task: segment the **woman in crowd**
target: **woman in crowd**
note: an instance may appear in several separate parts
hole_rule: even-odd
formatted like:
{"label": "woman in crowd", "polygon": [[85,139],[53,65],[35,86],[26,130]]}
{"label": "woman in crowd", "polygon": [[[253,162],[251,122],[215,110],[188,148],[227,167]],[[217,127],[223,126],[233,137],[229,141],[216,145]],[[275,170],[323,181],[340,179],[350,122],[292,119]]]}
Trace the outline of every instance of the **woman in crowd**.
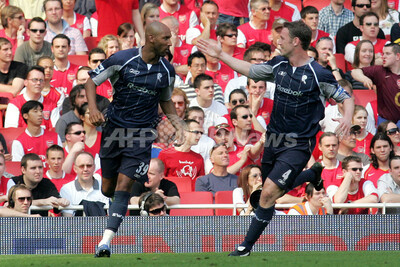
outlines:
{"label": "woman in crowd", "polygon": [[250,196],[256,189],[261,188],[262,184],[261,167],[257,165],[252,164],[245,167],[241,172],[238,178],[238,186],[233,192],[233,204],[245,204],[249,205],[247,209],[239,208],[237,210],[240,215],[252,215],[254,209],[250,203]]}
{"label": "woman in crowd", "polygon": [[[158,6],[153,3],[149,2],[144,5],[141,10],[141,17],[143,24],[144,31],[146,28],[146,26],[155,21],[159,21],[159,10]],[[136,33],[135,35],[137,45],[138,44],[143,44],[143,43],[138,34]]]}
{"label": "woman in crowd", "polygon": [[113,54],[119,51],[120,51],[120,44],[117,37],[114,35],[105,35],[100,41],[98,45],[98,47],[104,50],[106,54],[106,58],[108,58]]}
{"label": "woman in crowd", "polygon": [[356,134],[356,148],[354,148],[354,151],[358,153],[363,153],[368,155],[369,157],[370,153],[370,146],[373,135],[366,130],[368,115],[367,111],[363,106],[359,105],[355,105],[355,107],[352,122],[353,125],[358,125],[361,127],[360,132]]}
{"label": "woman in crowd", "polygon": [[5,7],[1,9],[1,23],[3,28],[0,32],[0,37],[4,37],[10,41],[12,45],[12,50],[13,56],[18,46],[19,46],[29,39],[29,37],[26,33],[26,22],[24,14],[22,10],[18,7],[10,5]]}
{"label": "woman in crowd", "polygon": [[85,147],[84,151],[91,153],[94,157],[98,154],[100,150],[100,146],[101,132],[97,131],[96,127],[90,122],[89,117],[89,112],[88,105],[89,104],[85,103],[79,108],[78,107],[78,112],[80,116],[81,121],[82,120],[85,133]]}
{"label": "woman in crowd", "polygon": [[399,129],[395,123],[391,121],[384,121],[386,122],[382,122],[378,127],[377,132],[380,133],[384,133],[389,137],[393,144],[394,152],[395,155],[400,156],[400,133]]}
{"label": "woman in crowd", "polygon": [[118,28],[117,34],[119,42],[121,45],[121,50],[124,50],[132,48],[135,46],[135,34],[134,29],[132,24],[128,23],[122,23]]}
{"label": "woman in crowd", "polygon": [[[367,40],[362,40],[357,44],[355,49],[354,56],[353,68],[356,69],[374,65],[375,61],[375,56],[374,47],[371,41]],[[351,82],[353,89],[368,89],[360,82],[355,80],[351,75],[351,70],[348,70],[345,75],[345,79]]]}
{"label": "woman in crowd", "polygon": [[371,163],[368,167],[363,174],[364,179],[372,181],[375,187],[377,188],[377,182],[382,175],[389,172],[389,159],[394,156],[393,148],[394,148],[390,138],[384,133],[379,132],[372,138],[370,146]]}
{"label": "woman in crowd", "polygon": [[315,190],[314,186],[310,183],[306,186],[304,202],[298,204],[292,207],[286,215],[320,215],[333,214],[332,202],[327,195],[324,188],[319,191]]}
{"label": "woman in crowd", "polygon": [[378,15],[379,19],[379,27],[384,33],[386,37],[390,37],[390,33],[391,27],[395,24],[399,22],[399,12],[395,10],[388,7],[388,5],[387,0],[372,0],[371,3],[371,11]]}

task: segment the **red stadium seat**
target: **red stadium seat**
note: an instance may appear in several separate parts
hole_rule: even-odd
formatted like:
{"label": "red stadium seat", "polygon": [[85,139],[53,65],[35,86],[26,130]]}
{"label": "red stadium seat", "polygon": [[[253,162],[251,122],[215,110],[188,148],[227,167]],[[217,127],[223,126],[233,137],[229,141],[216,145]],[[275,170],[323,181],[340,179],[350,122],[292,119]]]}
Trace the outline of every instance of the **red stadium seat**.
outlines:
{"label": "red stadium seat", "polygon": [[73,64],[81,66],[87,66],[88,60],[88,55],[69,55],[68,58],[69,61]]}
{"label": "red stadium seat", "polygon": [[89,51],[96,47],[97,47],[98,43],[97,41],[97,37],[86,37],[84,40],[87,46]]}
{"label": "red stadium seat", "polygon": [[21,162],[6,161],[5,163],[6,167],[6,172],[7,172],[15,176],[18,176],[22,174],[21,169]]}
{"label": "red stadium seat", "polygon": [[355,99],[355,104],[360,105],[365,107],[369,101],[370,102],[373,101],[377,99],[377,95],[376,95],[375,91],[371,90],[353,90],[353,94]]}
{"label": "red stadium seat", "polygon": [[[233,191],[217,191],[215,195],[215,204],[233,204]],[[216,209],[215,211],[215,215],[220,216],[228,216],[233,215],[233,209]]]}
{"label": "red stadium seat", "polygon": [[192,182],[190,177],[166,177],[164,178],[175,183],[178,189],[179,194],[180,193],[185,192],[192,192]]}
{"label": "red stadium seat", "polygon": [[342,70],[342,71],[346,73],[347,70],[346,65],[345,59],[343,54],[334,54],[336,61],[337,67]]}
{"label": "red stadium seat", "polygon": [[2,134],[6,141],[7,148],[10,154],[11,154],[11,148],[13,140],[15,140],[18,136],[22,134],[25,129],[24,127],[21,127],[17,128],[4,128],[0,129],[0,133]]}
{"label": "red stadium seat", "polygon": [[[180,204],[212,204],[213,202],[213,196],[211,192],[182,192],[184,193],[180,193]],[[214,214],[214,210],[212,209],[172,209],[170,213],[171,216],[213,216]]]}

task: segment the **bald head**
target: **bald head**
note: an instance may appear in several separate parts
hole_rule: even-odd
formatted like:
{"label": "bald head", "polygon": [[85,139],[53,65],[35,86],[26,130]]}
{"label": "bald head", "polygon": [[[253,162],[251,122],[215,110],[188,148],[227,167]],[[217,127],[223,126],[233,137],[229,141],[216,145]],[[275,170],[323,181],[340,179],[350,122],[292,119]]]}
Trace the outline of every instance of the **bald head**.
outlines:
{"label": "bald head", "polygon": [[163,33],[170,32],[169,28],[164,24],[160,22],[156,21],[146,26],[145,34],[146,38],[146,42],[150,35],[151,36],[156,36]]}

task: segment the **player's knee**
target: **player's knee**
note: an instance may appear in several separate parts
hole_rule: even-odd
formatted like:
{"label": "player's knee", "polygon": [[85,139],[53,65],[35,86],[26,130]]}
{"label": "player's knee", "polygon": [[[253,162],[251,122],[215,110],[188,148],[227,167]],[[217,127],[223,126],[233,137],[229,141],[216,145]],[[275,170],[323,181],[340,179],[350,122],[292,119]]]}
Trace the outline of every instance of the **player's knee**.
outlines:
{"label": "player's knee", "polygon": [[104,186],[102,186],[101,190],[103,195],[109,198],[112,198],[114,195],[114,190],[111,188]]}

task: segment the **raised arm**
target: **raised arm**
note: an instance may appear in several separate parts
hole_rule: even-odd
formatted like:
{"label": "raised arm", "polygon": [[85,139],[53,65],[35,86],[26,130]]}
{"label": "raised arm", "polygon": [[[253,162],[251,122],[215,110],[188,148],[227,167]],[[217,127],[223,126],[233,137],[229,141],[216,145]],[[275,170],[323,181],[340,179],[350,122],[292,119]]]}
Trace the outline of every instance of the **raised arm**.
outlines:
{"label": "raised arm", "polygon": [[210,44],[208,40],[200,39],[197,42],[197,46],[199,50],[203,53],[207,54],[210,56],[218,58],[234,70],[242,74],[242,75],[249,76],[250,67],[252,64],[248,62],[241,60],[235,58],[222,51],[220,43],[216,44],[217,45],[211,44]]}

